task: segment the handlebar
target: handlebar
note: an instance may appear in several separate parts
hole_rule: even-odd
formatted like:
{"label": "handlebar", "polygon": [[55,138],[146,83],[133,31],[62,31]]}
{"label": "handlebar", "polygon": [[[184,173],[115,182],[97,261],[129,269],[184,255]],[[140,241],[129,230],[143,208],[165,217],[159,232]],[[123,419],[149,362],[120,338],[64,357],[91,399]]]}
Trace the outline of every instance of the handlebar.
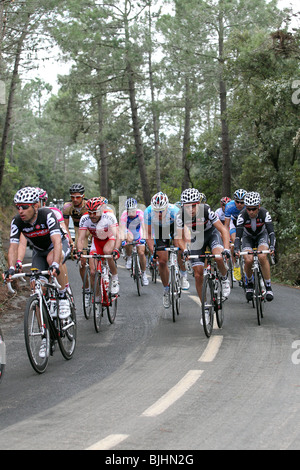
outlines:
{"label": "handlebar", "polygon": [[267,254],[271,253],[270,250],[259,250],[261,251],[255,250],[250,250],[248,251],[243,251],[238,253],[241,255],[258,254]]}
{"label": "handlebar", "polygon": [[92,258],[96,259],[107,258],[111,258],[114,256],[112,255],[105,255],[97,254],[93,254],[91,255],[81,255],[81,258]]}
{"label": "handlebar", "polygon": [[[33,277],[33,279],[36,275],[43,276],[49,275],[49,271],[47,270],[42,271],[36,270],[34,272],[26,273],[18,273],[14,274],[11,278],[12,280],[16,279],[21,278],[25,281],[24,277]],[[10,293],[15,294],[16,291],[12,288],[11,283],[10,281],[6,280],[7,287]],[[61,287],[56,278],[54,277],[52,277],[54,283],[57,288],[60,289]],[[27,266],[29,265],[24,265]]]}
{"label": "handlebar", "polygon": [[189,254],[188,259],[203,258],[223,258],[224,255],[220,254],[219,254],[205,253],[207,254],[197,255],[190,255]]}

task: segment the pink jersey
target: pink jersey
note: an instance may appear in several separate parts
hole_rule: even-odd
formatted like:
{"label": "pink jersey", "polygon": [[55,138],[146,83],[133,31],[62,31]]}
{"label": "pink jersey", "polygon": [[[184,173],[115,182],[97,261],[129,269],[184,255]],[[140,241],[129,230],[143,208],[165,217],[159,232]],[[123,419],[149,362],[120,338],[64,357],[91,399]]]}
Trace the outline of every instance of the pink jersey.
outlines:
{"label": "pink jersey", "polygon": [[125,229],[129,230],[133,235],[134,236],[134,240],[138,240],[141,238],[141,234],[144,222],[144,212],[138,209],[136,211],[136,215],[132,216],[129,216],[127,210],[124,211],[121,216],[120,221],[120,226],[122,225]]}

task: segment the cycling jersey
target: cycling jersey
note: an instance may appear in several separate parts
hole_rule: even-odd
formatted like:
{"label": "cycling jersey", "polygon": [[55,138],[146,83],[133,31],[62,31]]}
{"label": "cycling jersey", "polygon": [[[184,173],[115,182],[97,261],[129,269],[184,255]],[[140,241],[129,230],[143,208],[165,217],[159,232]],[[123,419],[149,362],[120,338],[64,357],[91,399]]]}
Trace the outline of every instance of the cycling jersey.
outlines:
{"label": "cycling jersey", "polygon": [[[74,223],[74,227],[77,228],[79,227],[79,223],[81,218],[87,211],[86,207],[86,203],[87,199],[84,198],[82,202],[82,206],[78,208],[74,206],[72,201],[69,201],[64,204],[63,209],[63,216],[65,220],[69,221],[70,215],[72,218]],[[68,222],[67,225],[68,227]]]}
{"label": "cycling jersey", "polygon": [[236,228],[237,228],[236,234],[236,238],[234,246],[235,250],[238,251],[240,246],[240,242],[241,238],[245,236],[249,239],[249,237],[253,239],[259,239],[263,234],[266,230],[270,240],[270,245],[275,246],[275,237],[274,228],[273,224],[272,219],[269,213],[265,208],[261,207],[259,210],[256,218],[250,218],[246,208],[243,209],[238,216]]}
{"label": "cycling jersey", "polygon": [[174,238],[175,230],[175,222],[176,216],[179,212],[179,208],[173,204],[169,204],[168,208],[164,211],[161,219],[159,219],[159,212],[154,212],[150,204],[144,212],[144,217],[145,225],[151,226],[152,236],[155,240],[169,240]]}
{"label": "cycling jersey", "polygon": [[[218,230],[214,228],[214,224],[219,220],[218,217],[208,204],[200,204],[197,208],[196,215],[193,217],[183,208],[176,218],[176,223],[178,228],[181,229],[185,226],[189,228],[191,237],[190,246],[191,246],[192,254],[203,254],[197,251],[204,249],[208,245],[212,249],[218,246],[222,246],[222,241],[220,236]],[[192,261],[192,264],[202,264],[202,262],[197,262]]]}
{"label": "cycling jersey", "polygon": [[233,223],[236,227],[236,224],[237,218],[240,212],[240,211],[237,207],[234,200],[228,202],[225,207],[225,218],[230,218],[233,222]]}
{"label": "cycling jersey", "polygon": [[215,212],[217,215],[220,221],[224,224],[225,220],[225,212],[224,212],[222,207],[219,207]]}
{"label": "cycling jersey", "polygon": [[13,218],[11,224],[10,243],[19,243],[21,232],[29,240],[30,240],[35,249],[39,251],[45,251],[53,249],[53,244],[50,236],[58,234],[64,239],[64,235],[59,223],[53,211],[49,208],[40,208],[37,212],[37,218],[34,224],[24,222],[19,215]]}
{"label": "cycling jersey", "polygon": [[127,210],[125,210],[122,214],[120,218],[120,226],[122,225],[123,226],[133,234],[134,240],[135,241],[137,241],[141,239],[141,232],[144,221],[144,212],[138,209],[136,210],[136,214],[135,216],[131,216],[129,215]]}
{"label": "cycling jersey", "polygon": [[80,220],[79,226],[79,230],[89,230],[92,236],[101,240],[115,239],[112,229],[112,227],[117,227],[118,223],[115,214],[110,210],[104,210],[99,221],[97,223],[93,223],[88,214],[83,215]]}

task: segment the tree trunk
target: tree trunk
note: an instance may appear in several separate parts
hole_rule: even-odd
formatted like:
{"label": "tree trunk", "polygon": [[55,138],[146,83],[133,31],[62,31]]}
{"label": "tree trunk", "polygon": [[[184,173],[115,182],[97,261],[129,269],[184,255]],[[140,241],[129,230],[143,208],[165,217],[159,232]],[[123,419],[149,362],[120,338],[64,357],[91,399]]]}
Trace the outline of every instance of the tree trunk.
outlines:
{"label": "tree trunk", "polygon": [[99,163],[100,169],[99,167],[100,183],[100,191],[102,196],[109,197],[108,184],[108,163],[106,145],[104,137],[103,110],[103,97],[101,96],[98,100],[98,115],[99,137],[99,148],[100,158]]}
{"label": "tree trunk", "polygon": [[223,14],[222,9],[220,9],[219,18],[219,62],[220,68],[219,83],[220,103],[221,119],[222,135],[221,133],[222,141],[222,196],[231,196],[231,167],[230,148],[228,127],[226,111],[227,109],[227,101],[226,84],[223,77],[224,77],[224,33]]}
{"label": "tree trunk", "polygon": [[190,129],[191,111],[190,88],[190,82],[188,77],[186,77],[185,82],[185,118],[184,133],[183,144],[182,163],[182,167],[184,171],[183,179],[182,184],[182,191],[188,188],[190,180],[189,175],[189,167],[187,158],[190,151]]}
{"label": "tree trunk", "polygon": [[141,136],[140,131],[136,100],[135,93],[135,85],[133,77],[133,73],[130,67],[128,71],[127,69],[128,77],[129,93],[130,99],[132,118],[134,136],[137,161],[140,175],[143,194],[144,201],[146,205],[149,205],[151,200],[150,191],[144,158],[143,148]]}
{"label": "tree trunk", "polygon": [[8,99],[7,108],[2,137],[0,152],[0,187],[1,187],[3,179],[5,165],[5,161],[7,149],[10,126],[12,117],[13,104],[14,100],[15,92],[18,80],[18,72],[22,50],[24,41],[26,37],[30,18],[31,14],[28,14],[23,30],[18,42],[17,47],[14,66],[9,94]]}

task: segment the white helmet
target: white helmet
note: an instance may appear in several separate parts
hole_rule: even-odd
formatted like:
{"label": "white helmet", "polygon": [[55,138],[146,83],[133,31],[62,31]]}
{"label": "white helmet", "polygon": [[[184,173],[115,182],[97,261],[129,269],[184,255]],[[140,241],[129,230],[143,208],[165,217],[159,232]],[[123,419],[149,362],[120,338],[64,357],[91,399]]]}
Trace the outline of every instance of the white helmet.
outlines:
{"label": "white helmet", "polygon": [[260,194],[257,192],[249,192],[245,195],[244,204],[245,202],[245,206],[256,206],[260,205],[261,201]]}
{"label": "white helmet", "polygon": [[17,192],[14,197],[14,203],[17,204],[31,204],[38,203],[39,201],[39,191],[34,187],[24,187]]}
{"label": "white helmet", "polygon": [[137,201],[133,198],[131,197],[127,199],[125,203],[125,209],[129,210],[136,209],[137,207]]}
{"label": "white helmet", "polygon": [[166,210],[169,204],[168,196],[164,193],[162,192],[158,192],[152,197],[151,202],[151,206],[154,211],[161,211]]}
{"label": "white helmet", "polygon": [[200,202],[201,196],[200,192],[195,188],[188,188],[183,191],[181,195],[181,202],[182,204],[191,203],[196,203]]}

